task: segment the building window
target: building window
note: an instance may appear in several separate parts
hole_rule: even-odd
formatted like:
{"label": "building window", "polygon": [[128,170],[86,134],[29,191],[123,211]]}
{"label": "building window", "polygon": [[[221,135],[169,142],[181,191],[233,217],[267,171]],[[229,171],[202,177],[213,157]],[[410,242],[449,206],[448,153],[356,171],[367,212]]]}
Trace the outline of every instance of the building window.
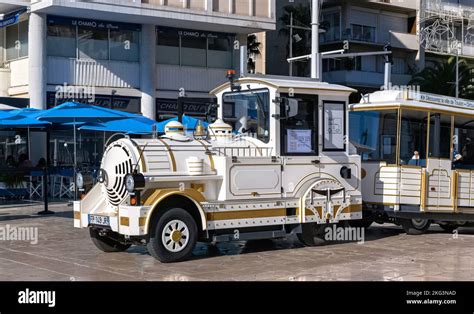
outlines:
{"label": "building window", "polygon": [[180,65],[180,39],[179,37],[162,31],[158,31],[157,48],[157,63],[162,64]]}
{"label": "building window", "polygon": [[395,58],[394,56],[393,60],[393,64],[392,71],[394,74],[402,74],[400,75],[406,74],[406,63],[405,59],[401,58]]}
{"label": "building window", "polygon": [[8,61],[29,56],[28,55],[28,21],[25,21],[6,27],[6,60]]}
{"label": "building window", "polygon": [[323,42],[327,42],[338,41],[341,39],[341,28],[340,11],[334,11],[330,12],[322,12],[322,21],[321,23],[322,27],[326,28],[326,32],[321,35]]}
{"label": "building window", "polygon": [[344,70],[344,65],[342,60],[340,59],[323,59],[323,71],[326,72],[336,71],[340,71]]}
{"label": "building window", "polygon": [[78,42],[79,58],[86,58],[98,60],[109,60],[108,37],[108,30],[99,30],[87,28],[79,27],[78,30]]}
{"label": "building window", "polygon": [[109,60],[135,62],[139,62],[140,36],[141,27],[139,25],[98,21],[92,20],[80,20],[51,16],[48,19],[48,55],[53,56],[90,59],[99,60]]}
{"label": "building window", "polygon": [[199,67],[218,68],[223,68],[228,69],[233,67],[233,42],[234,36],[220,33],[212,33],[171,29],[167,28],[159,28],[157,34],[157,64],[164,64]]}
{"label": "building window", "polygon": [[183,66],[187,66],[206,67],[206,47],[207,43],[206,38],[201,38],[189,37],[181,36],[181,63]]}
{"label": "building window", "polygon": [[351,24],[351,34],[352,34],[351,38],[354,40],[368,42],[375,42],[376,40],[376,28],[374,27],[362,25],[355,24]]}
{"label": "building window", "polygon": [[48,55],[53,56],[65,57],[76,58],[76,28],[70,25],[49,25],[47,32],[47,43]]}
{"label": "building window", "polygon": [[140,39],[139,41],[140,34],[139,32],[126,30],[122,31],[110,30],[110,59],[120,61],[139,62],[139,49]]}
{"label": "building window", "polygon": [[208,62],[207,61],[208,67],[217,68],[223,68],[227,69],[232,68],[232,45],[231,41],[229,37],[220,38],[208,38],[208,56],[207,54]]}

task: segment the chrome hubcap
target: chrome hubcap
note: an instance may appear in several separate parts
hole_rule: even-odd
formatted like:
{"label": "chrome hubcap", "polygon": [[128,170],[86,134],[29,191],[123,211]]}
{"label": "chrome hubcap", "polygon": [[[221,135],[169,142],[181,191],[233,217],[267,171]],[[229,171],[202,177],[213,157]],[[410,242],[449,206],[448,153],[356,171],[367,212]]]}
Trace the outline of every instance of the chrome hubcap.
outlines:
{"label": "chrome hubcap", "polygon": [[177,253],[183,250],[187,245],[189,241],[189,229],[183,221],[179,220],[175,220],[168,222],[163,230],[162,237],[162,242],[165,248],[170,252]]}

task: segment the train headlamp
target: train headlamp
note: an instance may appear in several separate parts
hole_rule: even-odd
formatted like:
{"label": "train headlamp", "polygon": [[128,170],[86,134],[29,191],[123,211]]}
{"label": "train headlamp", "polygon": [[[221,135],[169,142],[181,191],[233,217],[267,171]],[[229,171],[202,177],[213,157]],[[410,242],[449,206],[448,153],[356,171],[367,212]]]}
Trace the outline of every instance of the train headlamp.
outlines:
{"label": "train headlamp", "polygon": [[145,187],[145,178],[143,174],[137,173],[133,174],[130,174],[126,175],[125,180],[125,186],[128,192],[132,194],[134,192],[143,190]]}
{"label": "train headlamp", "polygon": [[107,173],[104,169],[100,169],[98,175],[98,179],[99,183],[103,184],[107,186],[108,184],[108,177]]}
{"label": "train headlamp", "polygon": [[84,178],[82,174],[83,173],[78,172],[76,175],[76,185],[79,190],[83,189],[84,187]]}

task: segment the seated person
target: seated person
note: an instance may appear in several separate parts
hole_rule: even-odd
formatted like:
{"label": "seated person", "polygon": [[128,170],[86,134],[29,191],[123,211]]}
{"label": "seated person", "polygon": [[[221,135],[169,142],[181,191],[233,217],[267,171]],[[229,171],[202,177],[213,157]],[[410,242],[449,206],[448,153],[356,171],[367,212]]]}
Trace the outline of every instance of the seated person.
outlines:
{"label": "seated person", "polygon": [[418,151],[414,151],[414,154],[408,164],[409,165],[413,165],[418,166],[422,165],[420,163],[420,155]]}

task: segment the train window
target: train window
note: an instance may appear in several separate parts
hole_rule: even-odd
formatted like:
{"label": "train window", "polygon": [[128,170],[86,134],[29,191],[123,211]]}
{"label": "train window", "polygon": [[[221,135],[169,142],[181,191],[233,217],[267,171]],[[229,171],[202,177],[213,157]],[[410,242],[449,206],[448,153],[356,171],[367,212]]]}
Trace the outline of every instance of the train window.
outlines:
{"label": "train window", "polygon": [[318,97],[309,95],[296,95],[293,97],[289,98],[289,108],[281,107],[281,115],[286,118],[280,120],[281,140],[281,148],[282,155],[291,156],[313,156],[318,154],[318,145],[317,138],[318,130],[317,123]]}
{"label": "train window", "polygon": [[345,151],[346,147],[346,103],[342,102],[324,102],[323,107],[323,151]]}
{"label": "train window", "polygon": [[[225,93],[223,97],[224,108],[226,109],[226,113],[225,118],[226,122],[233,125],[236,132],[255,137],[265,143],[268,143],[270,139],[270,114],[269,110],[270,104],[270,94],[268,89],[260,89],[247,91]],[[229,117],[229,113],[233,113],[233,117]]]}
{"label": "train window", "polygon": [[470,118],[455,117],[454,142],[454,162],[453,164],[455,169],[474,169],[474,120]]}
{"label": "train window", "polygon": [[367,161],[385,161],[389,164],[396,164],[398,114],[398,110],[383,110],[381,111],[371,111],[351,112],[350,117],[350,142],[357,150],[358,154],[362,156],[362,160]]}
{"label": "train window", "polygon": [[429,158],[433,158],[452,159],[451,155],[451,116],[442,114],[435,113],[437,114],[431,114],[430,121],[429,144]]}
{"label": "train window", "polygon": [[426,148],[427,142],[426,138],[427,132],[427,128],[428,114],[420,111],[406,110],[402,110],[400,138],[400,165],[426,166]]}

